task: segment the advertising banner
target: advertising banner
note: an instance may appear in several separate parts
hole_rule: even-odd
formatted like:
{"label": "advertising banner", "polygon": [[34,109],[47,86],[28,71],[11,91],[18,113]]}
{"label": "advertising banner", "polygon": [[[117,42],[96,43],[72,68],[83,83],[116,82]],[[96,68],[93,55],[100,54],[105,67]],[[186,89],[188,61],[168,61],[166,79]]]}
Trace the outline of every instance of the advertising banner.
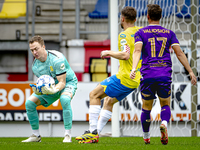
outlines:
{"label": "advertising banner", "polygon": [[[33,92],[29,85],[31,83],[0,83],[0,121],[29,121],[26,114],[25,103]],[[172,83],[172,92],[171,109],[172,113],[171,118],[174,121],[189,121],[191,118],[191,83],[185,83],[178,82],[180,83]],[[71,102],[73,114],[73,121],[89,121],[88,107],[89,109],[89,93],[96,87],[98,83],[94,82],[84,83],[86,82],[79,82],[77,91],[74,97]],[[140,118],[142,103],[141,96],[137,89],[125,98],[125,100],[120,102],[120,110],[119,114],[121,120],[126,121],[136,121],[140,120]],[[37,108],[40,121],[62,121],[62,107],[59,100],[58,100],[48,107],[38,106]],[[160,104],[158,99],[155,99],[151,113],[152,120],[160,120]],[[198,100],[197,113],[197,120],[200,120],[200,99],[197,95]],[[200,89],[198,89],[197,93],[200,93]],[[198,88],[200,85],[198,82]],[[103,99],[101,104],[103,105]]]}
{"label": "advertising banner", "polygon": [[[31,87],[28,85],[31,83],[0,83],[0,121],[24,121],[28,120],[26,113],[25,104],[25,102],[33,92]],[[58,100],[56,102],[47,108],[42,106],[38,106],[37,108],[40,121],[61,121],[62,119],[62,107]]]}

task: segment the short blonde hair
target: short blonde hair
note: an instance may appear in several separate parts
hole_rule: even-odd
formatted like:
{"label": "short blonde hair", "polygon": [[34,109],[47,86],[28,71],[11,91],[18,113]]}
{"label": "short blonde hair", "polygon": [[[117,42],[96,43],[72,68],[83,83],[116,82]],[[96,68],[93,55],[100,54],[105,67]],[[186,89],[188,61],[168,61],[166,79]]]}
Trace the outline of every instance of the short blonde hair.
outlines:
{"label": "short blonde hair", "polygon": [[38,34],[37,36],[34,36],[30,39],[29,44],[31,44],[35,42],[38,42],[42,47],[44,44],[44,40],[42,38],[42,36],[41,38]]}

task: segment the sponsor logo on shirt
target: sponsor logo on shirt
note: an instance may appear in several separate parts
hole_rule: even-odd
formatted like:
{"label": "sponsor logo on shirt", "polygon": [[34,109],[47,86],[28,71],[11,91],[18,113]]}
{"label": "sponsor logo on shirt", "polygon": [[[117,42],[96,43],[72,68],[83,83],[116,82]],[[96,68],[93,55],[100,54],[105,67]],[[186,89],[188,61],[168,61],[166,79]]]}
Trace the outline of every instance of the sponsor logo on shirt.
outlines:
{"label": "sponsor logo on shirt", "polygon": [[150,67],[166,67],[168,65],[163,61],[165,60],[160,60],[162,61],[158,61],[157,63],[150,63]]}
{"label": "sponsor logo on shirt", "polygon": [[134,37],[134,34],[132,34],[131,37]]}
{"label": "sponsor logo on shirt", "polygon": [[64,63],[62,63],[60,69],[63,70],[65,69],[65,67]]}
{"label": "sponsor logo on shirt", "polygon": [[122,38],[126,38],[126,35],[125,34],[121,34],[120,37]]}
{"label": "sponsor logo on shirt", "polygon": [[126,39],[122,39],[120,42],[121,45],[125,45],[127,43]]}

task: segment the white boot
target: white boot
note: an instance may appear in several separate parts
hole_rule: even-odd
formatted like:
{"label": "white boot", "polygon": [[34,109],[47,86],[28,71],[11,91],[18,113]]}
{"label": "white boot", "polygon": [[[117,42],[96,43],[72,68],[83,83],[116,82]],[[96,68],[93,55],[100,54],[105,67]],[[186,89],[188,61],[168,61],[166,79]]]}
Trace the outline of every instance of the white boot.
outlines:
{"label": "white boot", "polygon": [[66,133],[64,140],[63,141],[64,143],[68,143],[73,142],[71,140],[71,136],[67,134]]}
{"label": "white boot", "polygon": [[41,136],[37,136],[33,134],[34,135],[31,135],[28,139],[21,141],[24,142],[41,142]]}

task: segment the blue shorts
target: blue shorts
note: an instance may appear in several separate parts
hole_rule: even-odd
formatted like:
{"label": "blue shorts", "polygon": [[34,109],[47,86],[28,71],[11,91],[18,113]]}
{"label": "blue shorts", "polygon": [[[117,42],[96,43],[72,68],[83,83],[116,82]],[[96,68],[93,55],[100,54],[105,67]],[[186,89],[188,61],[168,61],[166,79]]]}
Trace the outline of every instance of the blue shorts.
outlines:
{"label": "blue shorts", "polygon": [[113,98],[115,98],[119,101],[121,101],[123,99],[133,91],[134,89],[129,88],[121,84],[120,78],[119,80],[116,76],[117,75],[114,75],[104,80],[100,83],[102,87],[103,85],[104,89],[105,95],[106,93],[109,97]]}
{"label": "blue shorts", "polygon": [[141,86],[141,95],[144,100],[149,100],[158,98],[154,95],[156,94],[160,97],[162,98],[166,98],[170,96],[171,94],[171,86],[172,80],[171,82],[171,77],[159,77],[155,78],[151,78],[145,79],[141,79],[140,88]]}
{"label": "blue shorts", "polygon": [[73,95],[72,97],[73,99],[73,96],[74,96],[77,89],[77,82],[72,81],[68,82],[67,82],[65,86],[65,88],[58,92],[54,94],[42,95],[37,95],[34,93],[31,95],[36,97],[41,101],[41,105],[45,106],[43,107],[47,107],[49,106],[57,100],[58,100],[63,92],[68,92],[73,94],[71,95]]}

